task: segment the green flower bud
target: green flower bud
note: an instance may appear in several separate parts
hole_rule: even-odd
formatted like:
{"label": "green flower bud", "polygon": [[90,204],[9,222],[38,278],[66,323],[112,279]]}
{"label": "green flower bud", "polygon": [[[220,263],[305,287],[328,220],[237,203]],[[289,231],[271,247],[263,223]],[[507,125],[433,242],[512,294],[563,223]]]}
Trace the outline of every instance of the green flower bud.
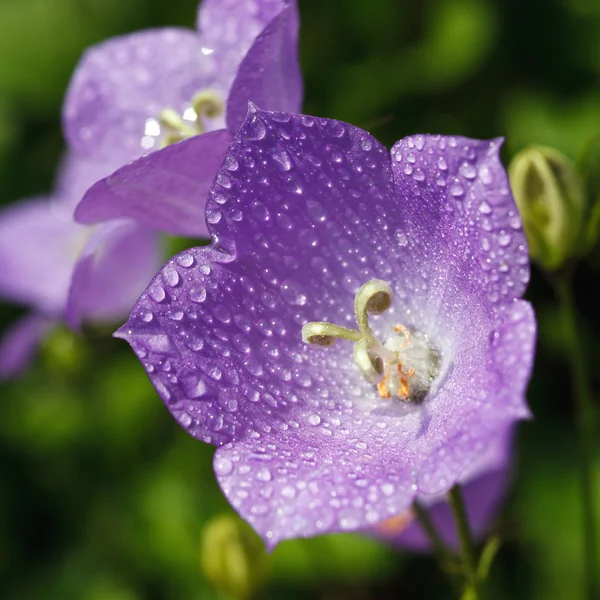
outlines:
{"label": "green flower bud", "polygon": [[70,376],[82,369],[85,364],[87,356],[87,348],[85,342],[82,337],[63,326],[57,326],[50,331],[43,341],[41,348],[42,358],[45,364],[49,370]]}
{"label": "green flower bud", "polygon": [[238,600],[247,600],[255,596],[256,592],[261,588],[266,578],[268,562],[268,558],[263,543],[254,531],[240,519],[231,515],[220,515],[210,520],[206,525],[202,533],[201,554],[201,564],[205,575],[215,588],[226,596]]}
{"label": "green flower bud", "polygon": [[542,147],[530,147],[516,154],[509,167],[509,175],[514,196],[519,209],[528,241],[531,258],[546,270],[555,270],[563,266],[566,261],[579,253],[580,236],[582,235],[586,205],[583,186],[573,164],[568,158],[552,148]]}
{"label": "green flower bud", "polygon": [[589,140],[579,158],[578,163],[578,170],[581,174],[585,186],[587,198],[590,206],[585,222],[583,236],[580,245],[582,255],[588,252],[596,245],[600,232],[600,134],[597,134]]}

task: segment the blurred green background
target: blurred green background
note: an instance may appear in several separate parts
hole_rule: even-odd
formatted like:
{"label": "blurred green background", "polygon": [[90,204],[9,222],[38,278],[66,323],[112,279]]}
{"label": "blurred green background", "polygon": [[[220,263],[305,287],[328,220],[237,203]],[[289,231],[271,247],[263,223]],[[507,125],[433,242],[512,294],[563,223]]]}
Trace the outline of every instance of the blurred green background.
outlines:
{"label": "blurred green background", "polygon": [[[3,599],[120,600],[221,598],[204,577],[200,568],[202,533],[208,521],[229,510],[210,470],[212,449],[186,436],[168,415],[128,346],[97,330],[81,338],[59,329],[47,340],[32,370],[17,380],[0,386],[0,595]],[[305,113],[347,120],[365,128],[389,146],[402,136],[417,132],[457,133],[474,137],[506,136],[505,160],[528,143],[550,144],[576,160],[588,141],[600,133],[600,2],[596,0],[349,0],[300,0],[302,65],[305,78]],[[580,521],[571,399],[562,325],[550,288],[536,270],[527,296],[536,305],[540,326],[538,356],[528,399],[537,419],[520,427],[514,485],[496,525],[504,544],[492,571],[492,598],[555,600],[576,598],[581,587]],[[167,25],[194,26],[196,0],[0,0],[0,203],[48,192],[64,145],[60,133],[60,104],[71,73],[84,47],[108,37],[143,28]],[[340,535],[283,543],[269,559],[270,576],[262,597],[341,599],[401,598],[451,598],[450,591],[431,559],[399,552],[361,536]],[[590,363],[599,355],[597,305],[590,283],[598,280],[600,257],[596,252],[577,270],[576,293],[588,335],[586,346]],[[22,313],[19,308],[0,303],[0,328]],[[600,373],[594,368],[596,390]]]}

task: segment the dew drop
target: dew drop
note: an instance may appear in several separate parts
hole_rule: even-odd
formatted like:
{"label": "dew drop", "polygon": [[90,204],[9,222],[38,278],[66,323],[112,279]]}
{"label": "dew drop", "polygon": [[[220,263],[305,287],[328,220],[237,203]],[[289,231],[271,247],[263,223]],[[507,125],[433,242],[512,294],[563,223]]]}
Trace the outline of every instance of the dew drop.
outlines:
{"label": "dew drop", "polygon": [[230,475],[233,471],[233,465],[232,461],[228,458],[222,457],[216,457],[214,465],[215,471],[217,475],[225,476]]}
{"label": "dew drop", "polygon": [[407,235],[403,232],[402,231],[398,231],[395,233],[395,237],[398,245],[402,247],[406,247],[408,244],[408,239]]}
{"label": "dew drop", "polygon": [[416,168],[414,171],[413,175],[413,179],[416,181],[421,182],[425,180],[425,175],[424,171],[420,168]]}
{"label": "dew drop", "polygon": [[292,305],[302,306],[306,304],[307,298],[303,290],[297,282],[290,280],[282,281],[281,294],[285,302]]}
{"label": "dew drop", "polygon": [[260,140],[264,138],[266,134],[266,128],[265,124],[261,118],[255,113],[249,123],[246,125],[244,133],[246,134],[247,139],[256,141]]}
{"label": "dew drop", "polygon": [[289,486],[284,486],[281,490],[281,495],[285,497],[285,498],[292,499],[296,496],[296,492],[294,488],[293,487],[288,485]]}
{"label": "dew drop", "polygon": [[178,271],[171,265],[167,265],[162,272],[162,278],[166,285],[170,287],[175,287],[179,284],[180,278]]}
{"label": "dew drop", "polygon": [[228,154],[225,159],[225,160],[222,167],[231,172],[238,170],[239,166],[238,160],[231,154]]}
{"label": "dew drop", "polygon": [[228,324],[231,320],[231,315],[229,311],[226,306],[222,304],[219,304],[214,307],[213,312],[214,316],[223,324]]}
{"label": "dew drop", "polygon": [[195,303],[203,303],[206,299],[207,293],[205,287],[192,287],[188,292],[188,296],[190,300]]}
{"label": "dew drop", "polygon": [[215,183],[226,189],[230,189],[232,187],[232,183],[231,178],[223,173],[218,173],[215,180]]}
{"label": "dew drop", "polygon": [[488,166],[484,166],[480,168],[479,172],[479,176],[482,181],[485,185],[489,185],[493,182],[493,178],[490,170]]}
{"label": "dew drop", "polygon": [[385,483],[381,486],[381,490],[385,496],[389,497],[393,495],[395,492],[395,486],[390,483]]}
{"label": "dew drop", "polygon": [[169,315],[168,315],[171,320],[177,321],[181,321],[184,315],[183,311],[179,309],[173,309],[169,311]]}
{"label": "dew drop", "polygon": [[306,207],[308,215],[311,220],[316,223],[325,221],[326,217],[326,213],[324,208],[319,202],[312,200],[307,200]]}
{"label": "dew drop", "polygon": [[257,478],[258,480],[266,482],[271,481],[272,477],[270,470],[264,467],[259,470],[257,474]]}
{"label": "dew drop", "polygon": [[459,197],[463,196],[464,192],[465,191],[463,186],[458,182],[454,182],[450,187],[450,194],[455,197]]}
{"label": "dew drop", "polygon": [[459,169],[460,174],[467,179],[474,179],[477,174],[476,168],[470,163],[464,162]]}
{"label": "dew drop", "polygon": [[271,155],[274,160],[281,171],[287,171],[291,170],[293,165],[292,160],[288,152],[284,149],[278,146],[272,153]]}
{"label": "dew drop", "polygon": [[316,426],[320,424],[321,423],[321,419],[319,415],[315,414],[310,414],[307,418],[308,423],[311,425]]}
{"label": "dew drop", "polygon": [[214,209],[206,209],[205,214],[205,216],[207,223],[214,224],[218,223],[220,220],[222,215],[220,210]]}
{"label": "dew drop", "polygon": [[270,218],[270,214],[268,210],[264,204],[260,201],[256,201],[251,204],[251,208],[252,212],[257,220],[262,221],[268,221]]}
{"label": "dew drop", "polygon": [[501,247],[507,247],[510,243],[512,238],[510,234],[503,231],[502,231],[499,236],[498,238],[498,242]]}
{"label": "dew drop", "polygon": [[285,230],[289,230],[293,229],[293,223],[291,219],[288,215],[287,215],[283,213],[277,215],[277,223],[281,228]]}
{"label": "dew drop", "polygon": [[166,293],[163,287],[159,284],[155,282],[148,290],[148,293],[152,300],[156,302],[161,302],[166,298]]}
{"label": "dew drop", "polygon": [[189,268],[193,266],[195,261],[195,260],[192,254],[188,253],[183,253],[177,256],[177,261],[180,266],[185,268]]}
{"label": "dew drop", "polygon": [[303,194],[303,188],[301,183],[298,177],[293,174],[289,174],[291,175],[286,176],[284,180],[284,186],[287,190],[296,194]]}
{"label": "dew drop", "polygon": [[308,247],[315,247],[318,243],[318,236],[314,230],[310,229],[304,229],[298,234],[298,239],[301,244]]}
{"label": "dew drop", "polygon": [[492,209],[488,203],[484,201],[483,200],[479,206],[479,209],[480,213],[487,215],[491,213]]}

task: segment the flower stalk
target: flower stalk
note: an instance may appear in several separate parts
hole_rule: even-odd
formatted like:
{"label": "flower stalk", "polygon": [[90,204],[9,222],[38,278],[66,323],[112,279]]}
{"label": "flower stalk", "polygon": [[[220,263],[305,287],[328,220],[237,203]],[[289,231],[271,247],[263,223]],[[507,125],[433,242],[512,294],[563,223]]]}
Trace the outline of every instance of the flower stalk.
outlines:
{"label": "flower stalk", "polygon": [[580,448],[580,469],[582,504],[582,511],[585,594],[585,598],[589,600],[600,598],[600,575],[598,568],[597,524],[595,514],[596,503],[593,467],[595,424],[595,414],[585,354],[582,347],[580,330],[569,276],[563,273],[555,277],[553,281],[564,323],[575,403],[575,416]]}
{"label": "flower stalk", "polygon": [[444,570],[448,570],[448,566],[452,565],[454,561],[454,556],[443,540],[436,528],[426,509],[417,502],[413,503],[413,511],[416,517],[427,536],[429,540],[440,565]]}
{"label": "flower stalk", "polygon": [[477,600],[480,598],[479,591],[479,579],[477,571],[477,556],[467,517],[465,506],[459,485],[455,485],[448,494],[448,498],[454,515],[457,531],[460,541],[461,553],[465,578],[465,590],[463,597],[472,600]]}

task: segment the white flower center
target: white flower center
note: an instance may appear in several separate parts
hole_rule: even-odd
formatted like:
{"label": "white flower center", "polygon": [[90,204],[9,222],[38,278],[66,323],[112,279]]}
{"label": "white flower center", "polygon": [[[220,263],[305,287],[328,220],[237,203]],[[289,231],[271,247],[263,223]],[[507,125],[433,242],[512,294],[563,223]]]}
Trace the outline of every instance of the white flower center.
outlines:
{"label": "white flower center", "polygon": [[205,132],[208,124],[207,120],[216,119],[222,116],[224,112],[224,102],[220,94],[213,90],[203,90],[196,93],[187,107],[180,113],[172,108],[166,108],[160,111],[157,117],[152,117],[146,120],[144,134],[140,144],[145,150],[160,149],[172,144]]}
{"label": "white flower center", "polygon": [[358,330],[342,327],[326,322],[311,322],[302,327],[302,337],[304,341],[318,346],[329,347],[339,338],[354,342],[354,360],[366,379],[375,386],[380,397],[385,398],[393,397],[405,401],[419,403],[426,397],[439,371],[440,355],[426,335],[418,331],[412,332],[402,324],[395,325],[391,334],[383,343],[376,339],[369,325],[369,315],[380,315],[392,305],[393,294],[389,284],[380,280],[370,280],[361,287],[355,297],[354,306]]}
{"label": "white flower center", "polygon": [[383,344],[385,348],[392,351],[397,357],[396,361],[384,363],[383,379],[377,384],[377,391],[382,398],[396,397],[402,400],[418,403],[425,398],[439,370],[439,353],[431,344],[427,336],[420,332],[412,333],[401,324],[394,326],[394,332]]}

